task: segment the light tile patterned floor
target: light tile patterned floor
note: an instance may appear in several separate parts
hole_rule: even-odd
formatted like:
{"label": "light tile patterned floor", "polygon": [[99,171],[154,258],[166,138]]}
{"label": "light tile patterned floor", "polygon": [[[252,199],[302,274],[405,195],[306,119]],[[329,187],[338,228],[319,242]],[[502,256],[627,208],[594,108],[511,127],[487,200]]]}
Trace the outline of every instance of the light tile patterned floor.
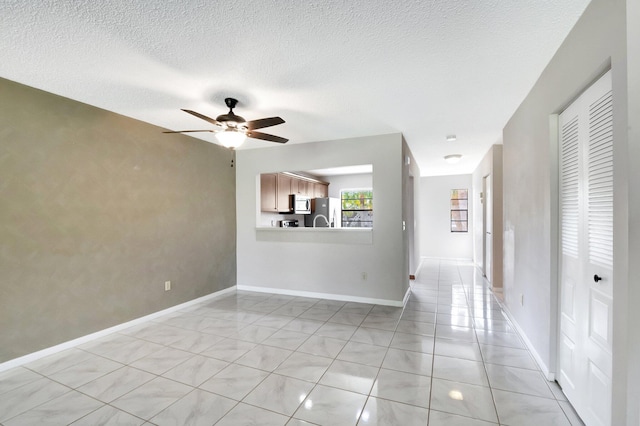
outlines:
{"label": "light tile patterned floor", "polygon": [[356,303],[242,292],[209,301],[0,374],[0,426],[33,425],[315,425],[466,425],[577,425],[582,424],[556,385],[545,380],[524,344],[475,269],[471,264],[426,260],[405,309]]}

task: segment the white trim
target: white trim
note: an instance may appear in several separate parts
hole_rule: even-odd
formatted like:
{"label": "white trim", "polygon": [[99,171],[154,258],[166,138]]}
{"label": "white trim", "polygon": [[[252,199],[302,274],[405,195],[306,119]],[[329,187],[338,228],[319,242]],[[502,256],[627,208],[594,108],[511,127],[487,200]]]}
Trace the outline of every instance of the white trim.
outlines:
{"label": "white trim", "polygon": [[411,287],[410,284],[405,293],[405,295],[403,299],[402,305],[403,307],[407,305],[406,304],[411,294]]}
{"label": "white trim", "polygon": [[362,297],[336,294],[323,293],[303,291],[284,289],[242,285],[237,285],[237,290],[265,293],[269,293],[303,297],[325,299],[343,301],[374,304],[389,306],[403,307],[403,301]]}
{"label": "white trim", "polygon": [[419,263],[417,267],[415,272],[416,280],[419,275],[420,272],[423,265],[423,264],[425,257],[420,257],[419,259]]}
{"label": "white trim", "polygon": [[90,334],[35,352],[10,360],[0,364],[0,372],[23,365],[42,358],[108,335],[130,327],[136,325],[149,321],[167,314],[172,313],[177,311],[236,291],[236,287],[234,286],[210,294],[145,316],[105,329]]}
{"label": "white trim", "polygon": [[[535,361],[548,381],[555,381],[555,373],[550,371],[547,365],[545,364],[532,343],[531,343],[526,334],[515,319],[501,297],[495,297],[501,308],[516,329],[518,335],[524,342],[527,348],[534,358]],[[503,296],[503,288],[494,289],[490,287],[490,284],[487,279],[483,276],[484,285],[487,285],[493,293],[499,293]],[[476,268],[481,272],[482,268],[476,264]]]}
{"label": "white trim", "polygon": [[558,371],[560,364],[560,355],[561,323],[560,319],[561,311],[561,256],[560,252],[561,240],[560,185],[560,114],[549,114],[549,139],[551,148],[549,157],[551,166],[550,181],[550,242],[550,267],[551,273],[550,278],[551,296],[549,313],[551,326],[549,335],[550,353],[550,363],[553,367],[554,371]]}
{"label": "white trim", "polygon": [[516,329],[519,335],[522,339],[530,352],[533,355],[534,359],[540,368],[545,377],[549,381],[555,381],[555,374],[549,370],[548,366],[544,363],[542,359],[536,350],[533,344],[532,344],[523,330],[519,325],[511,313],[508,309],[506,305],[500,302],[503,310],[506,314]]}
{"label": "white trim", "polygon": [[421,264],[423,260],[429,260],[448,261],[463,262],[468,263],[475,264],[473,258],[459,258],[445,257],[441,257],[423,256],[425,257],[421,257]]}

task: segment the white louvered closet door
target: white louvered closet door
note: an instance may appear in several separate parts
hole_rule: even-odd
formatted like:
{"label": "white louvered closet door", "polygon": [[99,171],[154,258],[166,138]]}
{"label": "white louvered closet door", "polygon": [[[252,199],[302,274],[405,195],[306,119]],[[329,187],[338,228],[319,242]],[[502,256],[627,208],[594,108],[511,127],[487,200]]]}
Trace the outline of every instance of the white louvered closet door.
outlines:
{"label": "white louvered closet door", "polygon": [[587,425],[611,425],[611,419],[613,243],[613,138],[612,93],[611,72],[607,72],[560,115],[560,304],[559,371],[558,380],[565,394]]}

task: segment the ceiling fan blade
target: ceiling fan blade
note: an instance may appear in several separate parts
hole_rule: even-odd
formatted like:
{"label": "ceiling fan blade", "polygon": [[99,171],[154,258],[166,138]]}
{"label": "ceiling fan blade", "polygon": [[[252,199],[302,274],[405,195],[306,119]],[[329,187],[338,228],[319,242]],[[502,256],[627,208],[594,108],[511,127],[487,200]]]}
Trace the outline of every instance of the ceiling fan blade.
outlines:
{"label": "ceiling fan blade", "polygon": [[272,142],[281,143],[285,143],[289,140],[288,139],[260,132],[250,131],[247,134],[248,137]]}
{"label": "ceiling fan blade", "polygon": [[199,132],[215,132],[212,130],[184,130],[182,131],[163,131],[163,133],[182,133]]}
{"label": "ceiling fan blade", "polygon": [[195,116],[212,124],[216,125],[220,125],[220,123],[216,120],[212,118],[206,116],[194,111],[185,109],[182,109],[183,111]]}
{"label": "ceiling fan blade", "polygon": [[259,119],[246,122],[246,124],[249,130],[253,130],[268,127],[277,125],[285,123],[283,119],[279,117],[271,117],[269,118]]}

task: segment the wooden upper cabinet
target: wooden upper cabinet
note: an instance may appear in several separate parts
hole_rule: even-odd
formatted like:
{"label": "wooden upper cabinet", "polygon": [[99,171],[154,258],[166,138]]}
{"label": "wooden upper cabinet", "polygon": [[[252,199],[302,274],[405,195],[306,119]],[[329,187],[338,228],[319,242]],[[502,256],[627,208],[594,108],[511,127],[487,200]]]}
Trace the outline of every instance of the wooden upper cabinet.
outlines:
{"label": "wooden upper cabinet", "polygon": [[261,174],[260,179],[261,201],[261,211],[266,212],[278,212],[277,203],[277,174],[272,173],[270,174]]}
{"label": "wooden upper cabinet", "polygon": [[304,179],[297,178],[288,174],[280,173],[268,173],[260,175],[261,212],[273,212],[286,213],[291,211],[289,197],[290,194],[297,194],[313,198],[328,197],[328,183],[318,182],[314,182]]}
{"label": "wooden upper cabinet", "polygon": [[290,212],[289,195],[293,193],[292,188],[293,183],[294,179],[290,176],[280,173],[277,176],[277,212]]}
{"label": "wooden upper cabinet", "polygon": [[319,198],[328,197],[328,184],[322,183],[313,183],[313,197],[315,198]]}
{"label": "wooden upper cabinet", "polygon": [[302,179],[293,179],[295,180],[295,184],[293,185],[297,186],[297,190],[296,193],[301,195],[308,196],[313,196],[312,191],[309,191],[309,187],[314,184],[310,182]]}

